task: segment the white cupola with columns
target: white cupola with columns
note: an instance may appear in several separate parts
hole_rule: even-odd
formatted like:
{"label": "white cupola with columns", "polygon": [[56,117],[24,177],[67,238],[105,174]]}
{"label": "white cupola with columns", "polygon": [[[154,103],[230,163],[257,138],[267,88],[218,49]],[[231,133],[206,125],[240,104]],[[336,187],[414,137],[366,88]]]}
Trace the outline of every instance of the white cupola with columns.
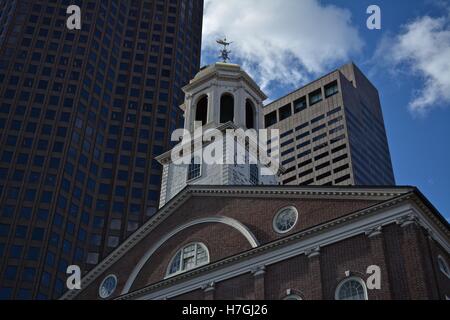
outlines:
{"label": "white cupola with columns", "polygon": [[[185,122],[184,127],[186,135],[191,135],[191,140],[184,139],[173,149],[155,158],[163,165],[163,171],[160,201],[160,208],[188,185],[239,185],[278,184],[278,169],[271,175],[261,173],[261,169],[270,167],[266,162],[263,166],[258,162],[252,164],[235,161],[239,157],[256,159],[261,151],[249,147],[249,142],[231,143],[225,138],[227,131],[240,129],[241,133],[253,129],[258,136],[260,129],[264,129],[262,112],[263,102],[267,97],[253,80],[239,65],[227,63],[216,63],[203,68],[183,89],[186,98],[184,104],[180,107],[184,112]],[[207,162],[202,155],[210,148],[212,143],[223,146],[223,152],[212,151],[212,155],[227,160],[220,164]],[[196,146],[195,152],[186,152],[186,147]],[[174,161],[174,154],[177,154],[178,162]],[[202,137],[194,134],[202,131]],[[217,135],[218,131],[224,135]]]}

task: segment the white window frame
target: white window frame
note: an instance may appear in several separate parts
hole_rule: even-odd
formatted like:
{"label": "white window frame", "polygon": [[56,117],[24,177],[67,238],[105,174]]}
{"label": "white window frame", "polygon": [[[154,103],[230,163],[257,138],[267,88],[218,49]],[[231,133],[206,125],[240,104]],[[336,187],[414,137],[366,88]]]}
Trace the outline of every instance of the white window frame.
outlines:
{"label": "white window frame", "polygon": [[364,300],[368,300],[368,293],[366,284],[363,279],[362,279],[359,277],[353,276],[355,277],[349,277],[341,281],[337,287],[335,291],[335,300],[337,300],[341,301],[341,299],[339,299],[339,293],[344,284],[351,281],[356,281],[360,283],[362,285],[364,293]]}
{"label": "white window frame", "polygon": [[[207,247],[204,243],[198,242],[194,242],[185,245],[176,251],[170,261],[166,271],[166,279],[195,269],[202,266],[209,264],[210,260],[210,256],[209,251]],[[200,264],[195,264],[195,266],[191,268],[183,269],[182,270],[183,256],[184,249],[193,245],[197,246],[196,247],[195,252],[195,259],[197,259],[197,254],[198,246],[200,246],[205,250],[207,258],[206,261]],[[177,272],[171,273],[170,272],[171,267],[174,261],[180,252],[181,252],[180,259],[180,268]]]}
{"label": "white window frame", "polygon": [[[446,276],[450,279],[450,268],[446,260],[443,256],[439,255],[438,258],[438,262],[439,270]],[[445,269],[442,268],[442,265],[446,266],[445,267]]]}
{"label": "white window frame", "polygon": [[291,294],[287,295],[287,296],[282,299],[286,301],[291,300],[303,300],[302,297],[297,294]]}
{"label": "white window frame", "polygon": [[[284,207],[278,210],[273,219],[273,228],[276,233],[281,234],[285,234],[291,231],[297,225],[299,217],[298,211],[296,207],[292,206],[286,206],[288,207]],[[280,230],[277,225],[277,219],[282,212],[288,209],[293,209],[295,213],[296,216],[294,224],[288,229],[286,230]]]}
{"label": "white window frame", "polygon": [[[191,182],[196,180],[200,178],[201,178],[202,175],[203,165],[204,164],[200,163],[196,164],[194,159],[196,158],[194,156],[191,160],[190,164],[187,167],[186,180],[187,182]],[[194,165],[198,165],[199,167],[199,172],[198,176],[193,177],[191,178],[189,177],[191,169],[191,165],[192,167]]]}
{"label": "white window frame", "polygon": [[[100,285],[98,290],[98,294],[101,299],[107,299],[112,296],[117,288],[118,283],[118,279],[116,275],[114,274],[109,274],[103,279]],[[109,295],[103,295],[102,292],[102,288],[106,281],[107,280],[112,277],[114,279],[115,283],[114,289],[113,289]]]}

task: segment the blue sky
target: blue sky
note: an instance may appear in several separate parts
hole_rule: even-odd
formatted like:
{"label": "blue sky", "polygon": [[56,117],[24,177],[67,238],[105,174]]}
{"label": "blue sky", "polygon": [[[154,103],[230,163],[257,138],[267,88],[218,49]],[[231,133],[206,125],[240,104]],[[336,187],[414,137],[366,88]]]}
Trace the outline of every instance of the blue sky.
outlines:
{"label": "blue sky", "polygon": [[[214,40],[225,35],[234,42],[231,47],[233,62],[241,64],[256,80],[268,95],[273,100],[351,60],[357,64],[379,90],[397,184],[417,186],[446,218],[450,219],[450,95],[450,0],[385,0],[375,1],[357,0],[206,0],[204,27],[202,64],[217,61],[218,52]],[[373,3],[381,8],[381,30],[369,30],[366,26],[367,15],[366,10]]]}

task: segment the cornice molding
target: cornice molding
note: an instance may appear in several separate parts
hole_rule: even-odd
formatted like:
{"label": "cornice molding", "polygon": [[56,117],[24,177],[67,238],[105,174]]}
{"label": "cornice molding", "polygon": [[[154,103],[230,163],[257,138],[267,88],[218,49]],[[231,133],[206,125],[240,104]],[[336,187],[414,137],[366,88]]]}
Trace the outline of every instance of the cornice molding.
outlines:
{"label": "cornice molding", "polygon": [[365,233],[368,238],[372,238],[374,237],[382,234],[382,226],[378,226],[370,229],[365,232]]}
{"label": "cornice molding", "polygon": [[259,265],[257,266],[251,270],[251,272],[254,277],[258,277],[264,275],[266,272],[266,266],[264,265]]}
{"label": "cornice molding", "polygon": [[217,63],[207,67],[206,69],[202,70],[191,80],[189,84],[183,87],[182,89],[185,93],[194,91],[195,93],[195,88],[205,84],[209,81],[222,81],[243,82],[259,95],[261,100],[263,101],[267,99],[266,95],[259,87],[253,79],[238,65],[230,64],[225,64]]}
{"label": "cornice molding", "polygon": [[205,284],[200,288],[206,293],[212,291],[216,290],[215,289],[215,282],[210,282]]}
{"label": "cornice molding", "polygon": [[310,258],[316,257],[320,255],[320,247],[317,247],[310,249],[305,252],[305,254],[308,258],[312,259]]}
{"label": "cornice molding", "polygon": [[409,214],[409,215],[402,217],[401,218],[397,220],[397,224],[401,226],[403,228],[410,225],[419,225],[419,222],[417,218],[414,214]]}

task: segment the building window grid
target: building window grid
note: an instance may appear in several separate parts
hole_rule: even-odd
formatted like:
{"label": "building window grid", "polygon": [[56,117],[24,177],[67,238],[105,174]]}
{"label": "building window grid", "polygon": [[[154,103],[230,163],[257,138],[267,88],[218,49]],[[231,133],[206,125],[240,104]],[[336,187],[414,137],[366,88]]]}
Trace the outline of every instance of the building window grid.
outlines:
{"label": "building window grid", "polygon": [[[314,146],[312,149],[314,151],[318,151],[326,147],[329,144],[326,142]],[[338,107],[327,113],[328,118],[335,115],[341,111],[341,107]],[[336,118],[329,120],[332,124],[337,124],[343,120],[343,116],[336,116]],[[314,144],[317,143],[326,136],[326,133],[323,134],[315,137]],[[325,114],[317,117],[311,121],[315,123],[325,119]],[[305,178],[303,176],[313,174],[308,169],[306,172],[302,172],[299,174],[299,178]],[[300,149],[310,144],[310,140],[301,144],[297,145],[297,149]],[[345,135],[340,135],[337,140],[331,140],[330,143],[335,143],[341,140],[345,139]],[[297,139],[301,139],[306,137],[309,135],[309,131],[303,134],[296,137]],[[321,180],[331,175],[331,171],[330,174],[326,173],[326,177],[321,175],[317,177],[317,180]],[[320,164],[316,169],[316,171],[324,169]],[[322,126],[318,131],[322,130],[327,126]],[[290,182],[291,177],[284,181]],[[291,153],[292,152],[287,152],[284,156]],[[332,132],[333,134],[336,132]],[[321,158],[316,160],[320,160]]]}
{"label": "building window grid", "polygon": [[199,178],[201,175],[201,170],[202,166],[201,163],[198,163],[199,160],[196,160],[194,157],[188,167],[188,172],[187,179],[188,181],[192,181]]}
{"label": "building window grid", "polygon": [[250,164],[250,183],[253,185],[258,185],[259,183],[259,168],[257,164]]}

